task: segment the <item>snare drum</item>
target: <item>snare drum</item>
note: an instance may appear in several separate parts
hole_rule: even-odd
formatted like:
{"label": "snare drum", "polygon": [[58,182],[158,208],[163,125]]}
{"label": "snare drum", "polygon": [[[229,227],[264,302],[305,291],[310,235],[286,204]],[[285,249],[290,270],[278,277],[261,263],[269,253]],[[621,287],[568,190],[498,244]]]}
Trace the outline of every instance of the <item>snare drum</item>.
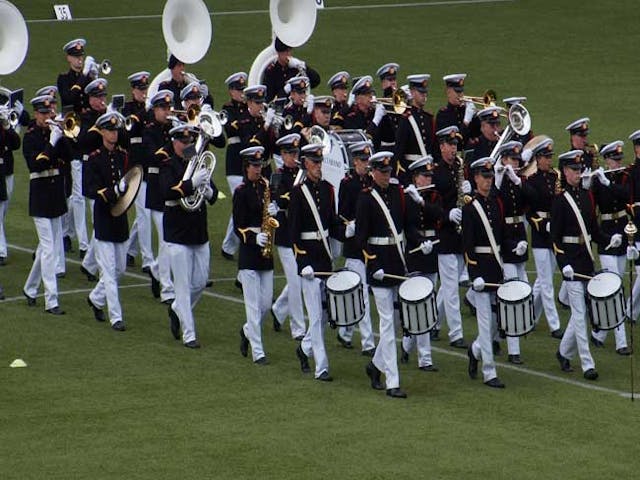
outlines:
{"label": "snare drum", "polygon": [[415,276],[403,281],[399,288],[398,294],[399,298],[401,318],[405,335],[418,335],[426,333],[433,329],[436,325],[438,316],[437,312],[436,297],[433,284],[430,279],[424,276]]}
{"label": "snare drum", "polygon": [[497,289],[497,313],[499,328],[500,332],[509,337],[517,337],[525,335],[531,331],[534,327],[533,297],[531,285],[521,280],[508,280]]}
{"label": "snare drum", "polygon": [[606,271],[598,274],[591,279],[587,285],[587,294],[589,299],[588,308],[593,326],[595,330],[609,330],[614,328],[621,324],[625,318],[625,302],[621,276],[613,272]]}
{"label": "snare drum", "polygon": [[365,312],[362,281],[358,273],[348,270],[337,271],[327,279],[326,288],[328,299],[329,321],[332,328],[350,326],[358,323],[363,317]]}

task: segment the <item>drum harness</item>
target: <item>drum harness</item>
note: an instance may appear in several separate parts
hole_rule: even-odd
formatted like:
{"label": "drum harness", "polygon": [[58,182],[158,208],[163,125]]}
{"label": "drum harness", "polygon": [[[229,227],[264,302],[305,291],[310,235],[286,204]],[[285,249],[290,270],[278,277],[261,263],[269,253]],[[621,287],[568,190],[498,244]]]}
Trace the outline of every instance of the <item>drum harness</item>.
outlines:
{"label": "drum harness", "polygon": [[327,241],[327,234],[324,229],[315,203],[308,188],[306,184],[302,184],[301,189],[310,208],[314,218],[316,225],[318,229],[318,234],[322,242],[330,260],[332,259],[331,251]]}
{"label": "drum harness", "polygon": [[394,238],[396,248],[399,254],[401,260],[403,264],[405,271],[407,271],[406,261],[404,257],[402,245],[402,241],[398,233],[394,222],[392,218],[389,210],[377,191],[372,188],[371,191],[372,196],[376,201],[379,205],[385,217]]}
{"label": "drum harness", "polygon": [[501,270],[504,270],[504,266],[502,260],[500,256],[498,247],[492,230],[490,226],[489,221],[484,210],[478,201],[479,200],[474,200],[472,204],[476,210],[483,224],[485,230],[494,256],[500,266]]}
{"label": "drum harness", "polygon": [[[427,152],[424,143],[423,139],[416,121],[412,114],[407,117],[417,141],[422,157],[427,156]],[[413,160],[418,160],[414,158]],[[409,158],[406,159],[409,160]]]}
{"label": "drum harness", "polygon": [[576,217],[579,226],[584,239],[585,239],[585,245],[592,261],[594,260],[590,239],[587,232],[585,223],[579,210],[577,205],[571,195],[566,191],[563,194]]}

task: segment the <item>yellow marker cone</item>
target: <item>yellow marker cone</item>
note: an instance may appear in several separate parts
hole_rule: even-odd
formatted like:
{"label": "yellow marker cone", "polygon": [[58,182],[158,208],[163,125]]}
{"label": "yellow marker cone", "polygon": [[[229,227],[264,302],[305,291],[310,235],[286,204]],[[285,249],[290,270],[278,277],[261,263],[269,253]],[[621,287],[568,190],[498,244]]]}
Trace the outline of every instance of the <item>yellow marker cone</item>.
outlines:
{"label": "yellow marker cone", "polygon": [[218,196],[216,197],[220,200],[225,199],[227,198],[225,194],[221,191],[218,191]]}
{"label": "yellow marker cone", "polygon": [[27,367],[27,365],[25,361],[21,359],[15,359],[10,365],[11,368],[16,368]]}

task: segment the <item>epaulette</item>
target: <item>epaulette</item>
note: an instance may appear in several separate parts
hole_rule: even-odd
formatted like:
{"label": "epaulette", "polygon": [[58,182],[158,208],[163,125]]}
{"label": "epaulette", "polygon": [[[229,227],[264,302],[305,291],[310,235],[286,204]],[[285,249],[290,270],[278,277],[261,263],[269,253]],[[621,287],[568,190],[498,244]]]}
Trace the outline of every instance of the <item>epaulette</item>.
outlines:
{"label": "epaulette", "polygon": [[93,150],[93,151],[89,153],[88,157],[92,157],[96,155],[100,152],[100,149],[97,149]]}
{"label": "epaulette", "polygon": [[266,67],[265,71],[270,70],[274,68],[275,68],[276,63],[275,61],[271,63]]}
{"label": "epaulette", "polygon": [[127,153],[127,150],[122,147],[123,146],[117,145],[116,145],[115,149],[121,152]]}
{"label": "epaulette", "polygon": [[367,193],[371,191],[372,189],[372,187],[370,186],[363,188],[362,191],[363,192]]}
{"label": "epaulette", "polygon": [[163,156],[167,158],[171,157],[170,156],[168,152],[162,147],[155,152],[154,155],[159,156]]}

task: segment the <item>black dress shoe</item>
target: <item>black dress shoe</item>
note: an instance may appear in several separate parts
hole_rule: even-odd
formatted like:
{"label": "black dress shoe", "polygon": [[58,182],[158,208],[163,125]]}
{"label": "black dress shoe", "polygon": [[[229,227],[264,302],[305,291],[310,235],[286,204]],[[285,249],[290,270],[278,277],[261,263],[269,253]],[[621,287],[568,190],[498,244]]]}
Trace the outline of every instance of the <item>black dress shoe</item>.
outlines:
{"label": "black dress shoe", "polygon": [[179,319],[177,315],[173,310],[170,303],[168,307],[168,313],[170,321],[170,330],[175,340],[180,340],[180,324]]}
{"label": "black dress shoe", "polygon": [[423,366],[419,367],[419,370],[427,372],[438,372],[439,370],[436,366],[432,365],[425,365],[427,366]]}
{"label": "black dress shoe", "polygon": [[65,313],[64,309],[63,311],[59,306],[57,306],[46,310],[47,313],[54,315],[64,315]]}
{"label": "black dress shoe", "polygon": [[494,355],[498,356],[502,355],[502,353],[501,346],[499,342],[494,340],[493,342],[492,340],[492,350]]}
{"label": "black dress shoe", "polygon": [[556,353],[556,357],[559,362],[561,370],[565,372],[573,372],[573,368],[571,367],[570,362],[567,358],[562,356],[559,350]]}
{"label": "black dress shoe", "polygon": [[111,327],[113,330],[122,332],[126,330],[126,329],[125,325],[123,321],[116,321],[115,323],[111,325]]}
{"label": "black dress shoe", "polygon": [[61,278],[65,278],[66,274],[65,272],[58,272],[60,273],[56,273],[56,278],[61,279]]}
{"label": "black dress shoe", "polygon": [[82,261],[86,255],[87,252],[88,251],[80,249],[82,250],[79,250],[79,259]]}
{"label": "black dress shoe", "polygon": [[151,280],[151,288],[152,294],[155,299],[160,298],[161,290],[160,281],[155,278],[150,269],[149,270],[148,274]]}
{"label": "black dress shoe", "polygon": [[363,356],[371,358],[375,355],[375,347],[367,350],[364,350],[361,352],[362,356]]}
{"label": "black dress shoe", "polygon": [[616,353],[622,356],[628,356],[632,354],[632,350],[628,347],[623,347],[616,350]]}
{"label": "black dress shoe", "polygon": [[561,328],[559,328],[551,332],[551,336],[556,339],[562,339],[564,332],[565,331]]}
{"label": "black dress shoe", "polygon": [[432,329],[430,332],[430,340],[433,341],[439,341],[440,339],[439,334],[440,330],[438,329]]}
{"label": "black dress shoe", "polygon": [[197,340],[194,340],[184,343],[184,346],[187,348],[194,349],[198,349],[202,346],[200,344]]}
{"label": "black dress shoe", "polygon": [[263,366],[267,365],[270,363],[267,358],[268,357],[264,356],[254,361],[255,364]]}
{"label": "black dress shoe", "polygon": [[603,342],[594,337],[592,336],[594,335],[590,335],[590,340],[593,346],[597,348],[601,348],[605,346],[604,345]]}
{"label": "black dress shoe", "polygon": [[353,347],[352,342],[347,340],[342,337],[341,337],[339,333],[337,333],[337,339],[340,344],[345,348],[348,349],[352,349]]}
{"label": "black dress shoe", "polygon": [[468,348],[468,345],[465,343],[463,338],[460,338],[451,342],[450,341],[450,346],[455,348],[466,349]]}
{"label": "black dress shoe", "polygon": [[243,328],[242,326],[239,333],[240,335],[240,352],[243,357],[248,357],[249,341],[244,332]]}
{"label": "black dress shoe", "polygon": [[149,266],[146,266],[142,267],[141,271],[146,274],[149,275],[151,274],[151,268]]}
{"label": "black dress shoe", "polygon": [[270,311],[272,316],[273,324],[273,330],[276,332],[280,332],[281,330],[281,325],[276,316],[273,310],[273,308],[271,308]]}
{"label": "black dress shoe", "polygon": [[570,308],[571,307],[567,304],[566,304],[560,300],[559,296],[557,296],[557,302],[561,307],[561,308],[565,310],[569,310]]}
{"label": "black dress shoe", "polygon": [[520,355],[518,354],[509,354],[508,357],[508,361],[513,364],[520,365],[524,363],[521,359]]}
{"label": "black dress shoe", "polygon": [[34,297],[30,297],[23,289],[23,294],[25,297],[27,301],[27,306],[31,307],[35,307],[36,305],[36,298]]}
{"label": "black dress shoe", "polygon": [[597,372],[594,368],[592,368],[585,371],[583,375],[585,379],[590,380],[596,380],[598,377],[599,376]]}
{"label": "black dress shoe", "polygon": [[231,261],[235,260],[233,254],[228,253],[221,249],[221,256],[225,259]]}
{"label": "black dress shoe", "polygon": [[213,284],[213,280],[209,279],[208,279],[205,284],[205,288],[211,288]]}
{"label": "black dress shoe", "polygon": [[407,398],[407,394],[402,390],[399,388],[393,388],[391,389],[387,389],[386,393],[388,397],[397,398]]}
{"label": "black dress shoe", "polygon": [[381,371],[372,363],[374,362],[369,362],[365,369],[367,375],[370,379],[371,383],[371,387],[376,390],[383,390],[384,388],[380,380],[381,376]]}
{"label": "black dress shoe", "polygon": [[497,377],[495,377],[483,383],[486,385],[493,388],[497,388],[504,389],[506,385]]}
{"label": "black dress shoe", "polygon": [[162,304],[170,306],[173,302],[176,299],[174,298],[170,298],[161,301]]}
{"label": "black dress shoe", "polygon": [[236,279],[234,283],[235,287],[242,291],[243,289],[242,283],[237,279]]}
{"label": "black dress shoe", "polygon": [[299,360],[301,368],[302,373],[309,373],[310,369],[308,357],[304,352],[302,349],[301,345],[298,345],[296,349],[296,354]]}
{"label": "black dress shoe", "polygon": [[333,377],[330,376],[327,371],[323,371],[317,378],[316,376],[316,380],[326,382],[331,382],[333,381]]}
{"label": "black dress shoe", "polygon": [[90,297],[87,297],[87,302],[88,304],[91,308],[92,309],[95,320],[99,322],[104,322],[105,320],[105,315],[103,310],[102,309],[95,306],[90,299]]}
{"label": "black dress shoe", "polygon": [[73,249],[71,239],[69,236],[64,236],[63,239],[63,248],[65,252],[66,253],[73,252]]}
{"label": "black dress shoe", "polygon": [[0,286],[0,301],[5,299],[5,296],[4,291],[1,285]]}
{"label": "black dress shoe", "polygon": [[478,361],[473,354],[471,345],[469,346],[467,350],[468,360],[468,372],[469,376],[472,380],[477,378],[478,370]]}
{"label": "black dress shoe", "polygon": [[126,259],[126,263],[127,267],[131,267],[135,266],[135,257],[131,255],[127,254]]}
{"label": "black dress shoe", "polygon": [[294,340],[295,340],[299,342],[300,342],[304,339],[304,335],[299,335],[294,338]]}
{"label": "black dress shoe", "polygon": [[401,343],[401,349],[400,362],[403,364],[407,364],[409,361],[409,353],[406,351],[404,349]]}
{"label": "black dress shoe", "polygon": [[93,274],[88,271],[85,267],[81,265],[80,267],[80,271],[85,275],[86,275],[88,281],[94,282],[97,281],[97,277]]}
{"label": "black dress shoe", "polygon": [[6,264],[6,257],[2,256],[0,256],[0,266],[5,266]]}

